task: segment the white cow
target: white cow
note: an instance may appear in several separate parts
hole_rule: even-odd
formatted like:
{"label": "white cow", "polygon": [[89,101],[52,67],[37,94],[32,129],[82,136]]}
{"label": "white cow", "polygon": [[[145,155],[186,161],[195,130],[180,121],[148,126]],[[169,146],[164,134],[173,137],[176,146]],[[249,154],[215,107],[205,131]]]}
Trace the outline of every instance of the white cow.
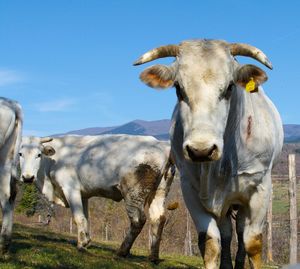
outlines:
{"label": "white cow", "polygon": [[160,239],[165,221],[164,208],[164,203],[174,176],[175,168],[169,157],[170,151],[170,146],[168,142],[159,141],[152,137],[142,136],[114,135],[104,135],[100,136],[66,136],[51,138],[23,137],[20,151],[21,177],[23,182],[31,182],[36,181],[38,187],[49,200],[66,207],[70,207],[78,229],[78,248],[82,248],[88,245],[90,238],[88,228],[88,198],[95,196],[106,197],[118,202],[124,199],[127,212],[130,222],[130,228],[118,252],[119,256],[127,256],[135,239],[141,231],[146,220],[145,206],[149,206],[149,215],[151,223],[152,241],[150,258],[153,262],[158,260]]}
{"label": "white cow", "polygon": [[135,66],[163,57],[177,57],[171,65],[155,65],[147,68],[141,74],[140,79],[151,87],[162,88],[175,87],[178,99],[172,118],[171,137],[171,148],[176,164],[180,170],[183,195],[199,235],[199,246],[206,268],[217,268],[220,253],[221,255],[220,268],[232,268],[230,249],[232,230],[230,215],[232,209],[238,209],[237,218],[238,250],[235,262],[235,268],[243,268],[246,254],[248,255],[252,269],[261,267],[262,231],[271,191],[271,170],[281,151],[283,140],[283,132],[281,119],[275,107],[266,95],[260,85],[267,80],[267,75],[263,70],[253,65],[240,65],[233,56],[239,55],[251,57],[272,69],[272,65],[262,51],[250,45],[236,43],[232,44],[218,40],[192,40],[176,45],[163,46],[148,52],[136,61]]}
{"label": "white cow", "polygon": [[0,170],[0,201],[3,215],[0,242],[0,250],[2,254],[7,251],[11,240],[11,236],[13,221],[13,212],[16,193],[16,186],[17,174],[16,165],[22,134],[22,111],[20,106],[17,102],[4,98],[0,98]]}

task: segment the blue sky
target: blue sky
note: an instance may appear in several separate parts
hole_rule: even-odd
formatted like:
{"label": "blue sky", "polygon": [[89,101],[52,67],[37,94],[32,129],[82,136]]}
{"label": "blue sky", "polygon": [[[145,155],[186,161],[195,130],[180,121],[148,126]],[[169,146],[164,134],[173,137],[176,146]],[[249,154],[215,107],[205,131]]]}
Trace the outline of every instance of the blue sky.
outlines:
{"label": "blue sky", "polygon": [[[131,66],[135,59],[148,50],[161,45],[177,43],[187,39],[202,38],[224,39],[230,42],[248,43],[262,49],[268,56],[274,67],[273,72],[248,58],[238,58],[242,63],[255,63],[268,72],[269,80],[263,87],[279,110],[284,122],[300,124],[300,66],[300,1],[198,1],[154,0],[150,1],[134,0],[121,1],[71,0],[26,1],[2,0],[0,4],[0,95],[19,101],[24,109],[24,134],[46,135],[95,126],[114,126],[136,119],[153,120],[170,118],[176,100],[174,90],[156,91],[142,84],[138,78],[139,74],[147,65],[137,67]],[[156,62],[170,63],[173,59],[164,59]]]}

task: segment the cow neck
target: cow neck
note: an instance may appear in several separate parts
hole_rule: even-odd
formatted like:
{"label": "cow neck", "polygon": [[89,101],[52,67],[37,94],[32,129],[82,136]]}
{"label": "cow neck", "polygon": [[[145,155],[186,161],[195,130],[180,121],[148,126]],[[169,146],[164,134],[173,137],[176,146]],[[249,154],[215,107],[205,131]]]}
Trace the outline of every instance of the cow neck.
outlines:
{"label": "cow neck", "polygon": [[[244,122],[246,106],[248,102],[246,99],[246,92],[239,88],[235,87],[232,93],[230,108],[227,120],[227,122],[224,134],[224,144],[222,157],[220,163],[220,174],[222,174],[226,177],[230,176],[234,176],[237,174],[238,166],[239,156],[238,152],[240,151],[244,144],[243,134],[244,130],[243,123]],[[252,110],[252,103],[251,108]]]}
{"label": "cow neck", "polygon": [[46,156],[45,155],[41,161],[40,166],[40,167],[38,171],[38,187],[42,189],[45,181],[51,181],[50,173],[51,169],[51,165],[52,166],[54,162],[55,161],[50,158]]}
{"label": "cow neck", "polygon": [[50,202],[54,202],[55,195],[54,194],[54,186],[51,180],[50,174],[51,168],[54,162],[55,161],[50,158],[45,156],[41,161],[40,168],[38,171],[38,175],[37,186],[40,191]]}
{"label": "cow neck", "polygon": [[264,128],[272,128],[273,123],[269,123],[270,119],[274,113],[261,87],[257,93],[249,93],[241,88],[236,88],[233,96],[231,102],[230,110],[224,135],[224,147],[223,156],[221,162],[221,171],[234,176],[246,173],[251,174],[264,171],[266,166],[265,160],[270,158],[265,155],[273,155],[270,151],[270,147],[268,143],[272,143],[268,135],[268,130],[264,131]]}

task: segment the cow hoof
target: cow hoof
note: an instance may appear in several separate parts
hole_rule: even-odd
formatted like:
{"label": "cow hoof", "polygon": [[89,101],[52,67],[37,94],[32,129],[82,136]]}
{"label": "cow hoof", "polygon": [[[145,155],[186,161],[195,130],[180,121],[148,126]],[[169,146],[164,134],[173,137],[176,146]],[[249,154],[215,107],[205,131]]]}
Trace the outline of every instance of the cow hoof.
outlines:
{"label": "cow hoof", "polygon": [[82,242],[78,243],[77,248],[79,250],[85,249],[90,245],[91,241],[91,239],[89,238],[85,239],[87,240],[81,241]]}
{"label": "cow hoof", "polygon": [[154,256],[150,255],[148,258],[148,259],[151,263],[156,264],[156,265],[160,263],[160,259],[156,256]]}
{"label": "cow hoof", "polygon": [[89,245],[90,247],[91,241],[90,237],[89,239],[88,239],[81,243],[82,247],[87,248]]}
{"label": "cow hoof", "polygon": [[126,251],[119,249],[116,253],[117,256],[119,257],[123,257],[124,258],[128,256],[130,254],[128,253],[130,252]]}
{"label": "cow hoof", "polygon": [[2,237],[0,240],[0,251],[1,255],[4,255],[8,253],[10,244],[10,240],[7,239]]}
{"label": "cow hoof", "polygon": [[2,256],[7,255],[9,251],[9,250],[8,246],[2,246],[1,244],[0,248],[0,252]]}
{"label": "cow hoof", "polygon": [[77,246],[77,250],[80,252],[87,252],[87,248],[82,246]]}
{"label": "cow hoof", "polygon": [[87,247],[91,241],[91,239],[89,235],[89,233],[81,232],[80,233],[80,234],[78,238],[78,246],[81,247]]}
{"label": "cow hoof", "polygon": [[89,247],[91,244],[91,238],[88,238],[87,242],[85,247]]}

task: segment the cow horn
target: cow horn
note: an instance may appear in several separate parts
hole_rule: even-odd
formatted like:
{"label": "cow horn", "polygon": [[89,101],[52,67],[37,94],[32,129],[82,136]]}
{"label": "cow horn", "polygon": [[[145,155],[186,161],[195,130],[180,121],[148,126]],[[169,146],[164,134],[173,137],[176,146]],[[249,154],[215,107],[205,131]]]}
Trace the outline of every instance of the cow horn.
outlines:
{"label": "cow horn", "polygon": [[247,44],[237,43],[233,43],[231,44],[230,45],[230,51],[233,56],[234,56],[238,55],[251,57],[255,59],[263,64],[267,67],[271,69],[273,69],[272,63],[268,60],[267,56],[259,49],[253,46]]}
{"label": "cow horn", "polygon": [[41,137],[41,142],[40,140],[41,144],[45,143],[50,142],[54,139],[50,137],[43,137],[42,139]]}
{"label": "cow horn", "polygon": [[167,46],[162,46],[151,50],[142,55],[137,61],[135,61],[133,65],[140,65],[151,61],[159,58],[170,57],[175,57],[178,55],[179,51],[179,46],[177,45],[165,45]]}

